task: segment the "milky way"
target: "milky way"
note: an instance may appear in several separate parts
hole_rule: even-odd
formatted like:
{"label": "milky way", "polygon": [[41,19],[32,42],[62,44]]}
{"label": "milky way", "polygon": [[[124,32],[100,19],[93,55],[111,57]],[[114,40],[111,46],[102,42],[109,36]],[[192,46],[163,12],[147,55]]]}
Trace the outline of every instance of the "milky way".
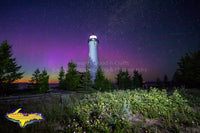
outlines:
{"label": "milky way", "polygon": [[22,0],[18,1],[14,0],[5,1],[0,1],[0,41],[8,40],[8,43],[13,45],[12,51],[17,60],[17,64],[22,65],[22,70],[25,71],[24,77],[21,82],[30,80],[31,75],[37,67],[41,70],[45,68],[50,75],[50,82],[57,82],[57,77],[60,67],[63,66],[67,71],[67,64],[71,59],[78,64],[78,70],[83,72],[86,63],[88,62],[88,54],[89,50],[88,43],[88,39],[91,34],[95,33],[99,40],[98,50],[100,63],[108,79],[114,82],[117,71],[121,68],[128,69],[131,75],[134,69],[138,69],[143,75],[145,80],[154,80],[158,77],[162,78],[166,74],[171,78],[177,67],[177,62],[186,52],[195,51],[200,43],[200,15],[198,11],[200,10],[200,5],[198,1],[170,0],[165,1],[155,0],[95,0],[65,1],[45,0],[41,1],[29,0]]}

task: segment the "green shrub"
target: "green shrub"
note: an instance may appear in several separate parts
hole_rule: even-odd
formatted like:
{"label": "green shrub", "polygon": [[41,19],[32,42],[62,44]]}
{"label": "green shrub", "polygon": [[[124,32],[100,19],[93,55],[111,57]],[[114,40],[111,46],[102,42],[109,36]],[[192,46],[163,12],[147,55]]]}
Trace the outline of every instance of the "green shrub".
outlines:
{"label": "green shrub", "polygon": [[[110,92],[105,92],[103,93],[99,92],[91,94],[85,94],[83,98],[79,99],[75,106],[73,111],[74,115],[74,120],[66,124],[71,126],[66,128],[67,131],[75,132],[79,131],[80,132],[125,132],[138,131],[138,127],[141,127],[142,129],[139,128],[142,132],[147,130],[155,132],[159,128],[151,129],[145,123],[147,119],[152,120],[160,120],[162,127],[169,128],[174,131],[178,131],[182,127],[186,126],[193,127],[197,126],[199,122],[199,116],[198,112],[193,111],[189,105],[187,100],[176,90],[174,91],[172,95],[168,96],[166,89],[160,90],[155,88],[151,88],[149,92],[146,90],[122,90]],[[141,115],[142,117],[138,122],[132,117],[136,115]]]}

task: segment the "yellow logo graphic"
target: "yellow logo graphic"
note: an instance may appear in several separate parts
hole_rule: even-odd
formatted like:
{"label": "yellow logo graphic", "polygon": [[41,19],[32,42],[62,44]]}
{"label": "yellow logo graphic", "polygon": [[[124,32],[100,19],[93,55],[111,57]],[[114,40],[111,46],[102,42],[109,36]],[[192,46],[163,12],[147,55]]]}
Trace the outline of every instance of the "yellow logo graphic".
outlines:
{"label": "yellow logo graphic", "polygon": [[34,122],[36,122],[40,121],[44,119],[42,116],[42,114],[38,113],[22,113],[18,112],[23,108],[18,108],[20,109],[17,109],[11,112],[6,114],[6,117],[7,119],[12,121],[15,122],[19,123],[20,127],[24,128],[25,126]]}

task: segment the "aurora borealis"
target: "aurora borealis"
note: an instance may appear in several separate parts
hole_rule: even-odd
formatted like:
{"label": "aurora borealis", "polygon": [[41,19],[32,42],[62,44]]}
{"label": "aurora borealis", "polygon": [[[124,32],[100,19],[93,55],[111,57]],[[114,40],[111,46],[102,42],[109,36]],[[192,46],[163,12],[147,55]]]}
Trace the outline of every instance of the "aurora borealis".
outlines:
{"label": "aurora borealis", "polygon": [[18,64],[22,66],[22,71],[25,71],[24,78],[18,82],[25,82],[31,79],[31,75],[37,67],[41,70],[45,68],[50,75],[50,82],[57,82],[57,78],[60,67],[63,66],[67,71],[67,64],[71,59],[78,65],[77,70],[84,71],[85,64],[88,62],[88,54],[89,50],[88,41],[89,36],[93,33],[97,36],[99,40],[98,51],[100,63],[104,71],[106,76],[109,80],[114,81],[116,74],[120,68],[128,69],[131,74],[135,68],[143,74],[144,80],[155,80],[158,76],[162,79],[165,73],[171,78],[177,67],[177,63],[186,52],[195,51],[200,43],[200,2],[193,0],[188,1],[184,0],[168,0],[164,1],[158,0],[68,0],[61,0],[57,1],[53,0],[44,0],[40,1],[34,0],[2,0],[0,3],[0,43],[8,39],[8,43],[13,45],[13,55],[16,59]]}

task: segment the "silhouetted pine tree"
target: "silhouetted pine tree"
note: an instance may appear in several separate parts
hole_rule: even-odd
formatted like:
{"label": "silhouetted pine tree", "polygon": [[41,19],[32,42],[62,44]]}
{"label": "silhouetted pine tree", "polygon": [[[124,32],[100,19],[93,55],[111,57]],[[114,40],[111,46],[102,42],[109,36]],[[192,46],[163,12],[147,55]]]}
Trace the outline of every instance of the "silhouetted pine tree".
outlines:
{"label": "silhouetted pine tree", "polygon": [[42,93],[46,92],[49,88],[49,84],[48,83],[49,79],[49,75],[48,75],[46,70],[44,69],[40,74],[40,70],[37,68],[32,75],[31,82],[33,86],[33,88],[34,88],[41,93]]}
{"label": "silhouetted pine tree", "polygon": [[123,80],[124,74],[122,70],[123,69],[120,69],[117,75],[117,79],[116,77],[117,81],[117,84],[119,89],[124,89],[124,85]]}
{"label": "silhouetted pine tree", "polygon": [[40,93],[42,93],[46,92],[49,88],[49,82],[48,84],[49,78],[49,74],[48,76],[46,69],[45,71],[45,68],[39,76],[39,89]]}
{"label": "silhouetted pine tree", "polygon": [[102,90],[103,88],[102,89],[103,85],[105,79],[104,74],[101,68],[102,67],[98,67],[98,68],[95,80],[94,84],[94,88],[98,90]]}
{"label": "silhouetted pine tree", "polygon": [[77,71],[76,69],[77,65],[72,61],[68,63],[68,70],[66,76],[65,83],[66,81],[66,89],[69,90],[74,90],[78,88],[79,86],[80,88],[80,76]]}
{"label": "silhouetted pine tree", "polygon": [[123,69],[120,69],[118,74],[117,75],[117,84],[119,89],[131,89],[131,78],[128,72],[128,71],[127,69],[124,73],[122,70]]}
{"label": "silhouetted pine tree", "polygon": [[37,89],[38,90],[39,90],[39,86],[40,76],[40,72],[39,68],[37,68],[32,75],[30,82],[32,83],[33,88]]}
{"label": "silhouetted pine tree", "polygon": [[112,89],[112,85],[109,81],[109,80],[105,78],[104,74],[100,66],[99,66],[97,71],[96,78],[94,84],[94,88],[101,91],[111,90]]}
{"label": "silhouetted pine tree", "polygon": [[179,83],[177,84],[185,85],[187,87],[195,87],[200,88],[199,85],[200,87],[200,46],[197,52],[186,53],[186,55],[180,59],[180,61],[178,63],[179,68],[176,71],[173,78],[174,82]]}
{"label": "silhouetted pine tree", "polygon": [[133,88],[141,88],[143,84],[143,79],[142,74],[138,74],[140,73],[136,70],[134,70],[133,75]]}
{"label": "silhouetted pine tree", "polygon": [[131,89],[131,78],[129,74],[127,68],[126,71],[124,73],[124,89]]}
{"label": "silhouetted pine tree", "polygon": [[60,69],[58,80],[59,80],[59,87],[60,89],[64,89],[66,87],[65,82],[66,84],[65,79],[65,72],[63,68],[63,65]]}
{"label": "silhouetted pine tree", "polygon": [[84,90],[88,90],[92,88],[92,83],[91,79],[92,77],[90,73],[88,68],[88,64],[86,64],[86,71],[83,76],[81,86]]}
{"label": "silhouetted pine tree", "polygon": [[12,54],[13,55],[11,51],[12,46],[11,46],[6,42],[8,41],[3,41],[0,46],[0,92],[1,94],[5,94],[10,92],[17,87],[16,84],[12,83],[15,81],[22,78],[23,72],[19,72],[21,68],[21,66],[17,65],[16,60],[15,58],[12,58]]}
{"label": "silhouetted pine tree", "polygon": [[110,90],[114,88],[110,81],[106,78],[104,80],[104,84],[102,85],[105,85],[101,88],[103,88],[102,91],[106,91]]}

